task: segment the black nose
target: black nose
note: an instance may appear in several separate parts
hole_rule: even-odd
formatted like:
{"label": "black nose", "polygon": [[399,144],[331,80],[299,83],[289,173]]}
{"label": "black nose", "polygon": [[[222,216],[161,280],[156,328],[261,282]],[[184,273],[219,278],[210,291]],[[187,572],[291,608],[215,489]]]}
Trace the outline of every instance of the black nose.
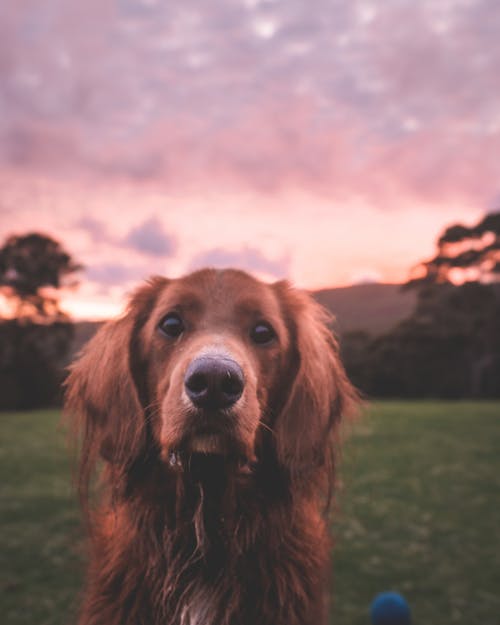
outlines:
{"label": "black nose", "polygon": [[188,368],[184,380],[186,392],[193,404],[198,407],[216,409],[226,408],[234,404],[241,397],[244,387],[244,380],[242,368],[234,360],[217,356],[202,356],[192,361]]}

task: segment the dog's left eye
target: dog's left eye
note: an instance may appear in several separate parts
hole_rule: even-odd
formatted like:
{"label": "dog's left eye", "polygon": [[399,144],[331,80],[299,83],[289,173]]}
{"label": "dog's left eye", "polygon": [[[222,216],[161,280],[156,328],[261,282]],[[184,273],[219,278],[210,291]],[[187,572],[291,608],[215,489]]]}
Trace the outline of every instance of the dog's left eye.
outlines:
{"label": "dog's left eye", "polygon": [[250,337],[254,343],[259,344],[265,344],[269,343],[276,338],[276,334],[274,330],[271,325],[266,322],[262,322],[257,323],[252,329],[250,333]]}
{"label": "dog's left eye", "polygon": [[160,322],[158,326],[161,332],[169,337],[173,338],[177,338],[184,331],[185,327],[183,322],[181,318],[177,313],[171,312],[166,315]]}

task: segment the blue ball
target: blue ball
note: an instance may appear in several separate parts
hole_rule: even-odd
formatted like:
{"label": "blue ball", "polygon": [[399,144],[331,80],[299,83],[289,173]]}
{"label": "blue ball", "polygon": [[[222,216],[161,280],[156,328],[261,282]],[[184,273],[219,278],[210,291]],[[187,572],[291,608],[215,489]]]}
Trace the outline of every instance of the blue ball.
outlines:
{"label": "blue ball", "polygon": [[394,592],[383,592],[376,596],[371,605],[370,613],[371,619],[373,625],[409,625],[411,622],[411,616],[409,607],[404,597],[398,593]]}

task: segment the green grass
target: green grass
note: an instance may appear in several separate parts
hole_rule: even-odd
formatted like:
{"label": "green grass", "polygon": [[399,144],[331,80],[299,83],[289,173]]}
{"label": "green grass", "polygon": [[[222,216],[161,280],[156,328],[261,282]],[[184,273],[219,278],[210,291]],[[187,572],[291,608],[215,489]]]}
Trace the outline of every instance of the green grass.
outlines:
{"label": "green grass", "polygon": [[[412,608],[415,625],[496,625],[500,614],[500,527],[498,509],[500,490],[500,402],[385,402],[375,404],[365,416],[346,429],[341,471],[343,486],[335,513],[334,600],[332,623],[339,625],[369,625],[368,608],[374,594],[392,588],[404,593]],[[79,528],[78,515],[71,492],[71,474],[63,433],[58,429],[59,413],[48,411],[0,415],[0,521],[1,525],[0,576],[0,621],[7,625],[60,625],[70,623],[80,582],[78,544]]]}
{"label": "green grass", "polygon": [[338,625],[359,625],[368,623],[368,607],[375,593],[386,590],[398,590],[409,600],[416,625],[491,625],[500,622],[500,404],[491,402],[385,402],[375,404],[369,413],[354,426],[345,444],[342,465],[343,488],[336,517],[337,546],[334,552],[335,607],[332,621]]}
{"label": "green grass", "polygon": [[60,414],[55,411],[35,411],[0,415],[0,543],[0,604],[1,622],[7,625],[65,625],[74,607],[79,581],[79,561],[77,553],[79,530],[78,512],[72,492],[71,484],[72,474],[64,435],[59,427]]}

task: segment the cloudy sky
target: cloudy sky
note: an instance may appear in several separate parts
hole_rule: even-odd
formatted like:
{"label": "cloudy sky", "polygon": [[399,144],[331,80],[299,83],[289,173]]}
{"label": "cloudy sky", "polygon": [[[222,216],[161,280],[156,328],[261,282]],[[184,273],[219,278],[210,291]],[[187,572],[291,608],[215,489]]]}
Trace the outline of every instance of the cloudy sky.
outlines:
{"label": "cloudy sky", "polygon": [[203,265],[240,266],[269,279],[287,276],[306,288],[347,284],[366,279],[404,281],[411,265],[433,253],[435,239],[444,226],[457,221],[471,223],[500,205],[500,4],[495,0],[184,0],[177,2],[162,0],[3,0],[0,12],[0,237],[37,229],[58,238],[85,268],[78,292],[66,298],[67,308],[80,316],[101,316],[119,310],[124,292],[152,272],[174,276]]}

